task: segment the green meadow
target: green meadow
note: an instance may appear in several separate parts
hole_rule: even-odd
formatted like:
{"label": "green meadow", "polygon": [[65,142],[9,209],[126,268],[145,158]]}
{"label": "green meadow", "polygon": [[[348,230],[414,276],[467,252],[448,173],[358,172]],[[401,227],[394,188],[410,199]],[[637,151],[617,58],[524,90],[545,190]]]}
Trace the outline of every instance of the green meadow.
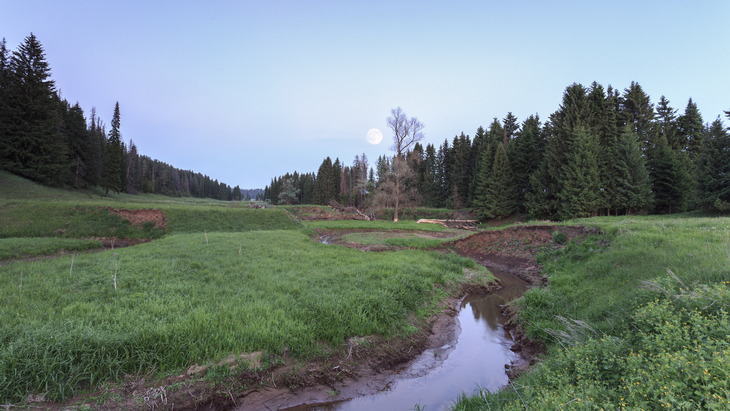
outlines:
{"label": "green meadow", "polygon": [[[440,244],[444,239],[418,237],[414,230],[437,232],[452,239],[464,234],[435,224],[417,224],[413,221],[333,221],[297,222],[283,208],[254,210],[233,202],[116,194],[107,199],[94,192],[72,192],[19,183],[16,178],[0,172],[0,400],[5,404],[22,403],[30,394],[61,401],[129,377],[154,372],[161,376],[179,374],[192,365],[213,363],[232,354],[263,352],[268,365],[287,355],[304,361],[328,355],[354,336],[381,335],[392,338],[415,332],[418,320],[432,313],[451,285],[464,281],[466,270],[483,274],[476,281],[486,282],[492,278],[472,261],[450,254],[417,250],[371,253],[313,242],[314,230],[368,230],[343,234],[355,242],[417,248]],[[511,305],[529,337],[544,344],[548,352],[532,367],[500,392],[455,393],[454,410],[525,409],[728,409],[730,392],[730,218],[694,214],[588,218],[562,223],[600,228],[601,233],[539,255],[538,261],[549,281],[545,288],[532,288]],[[167,227],[134,226],[106,208],[156,208],[165,214]],[[119,237],[155,240],[132,247],[99,251],[99,237]]]}
{"label": "green meadow", "polygon": [[549,278],[548,287],[532,289],[514,303],[518,311],[518,318],[531,338],[542,342],[549,348],[546,357],[519,379],[498,393],[480,391],[462,396],[454,406],[454,410],[526,409],[727,409],[730,401],[730,225],[729,217],[704,217],[693,214],[667,216],[609,217],[574,220],[565,223],[598,226],[606,235],[594,236],[579,244],[570,243],[566,248],[541,256],[543,271]]}
{"label": "green meadow", "polygon": [[[0,250],[4,256],[56,253],[60,249],[79,250],[92,244],[79,236],[125,235],[156,239],[136,246],[92,253],[62,254],[52,258],[2,261],[0,280],[0,397],[4,403],[22,402],[30,393],[52,400],[64,400],[106,383],[153,371],[162,375],[176,373],[192,365],[214,362],[232,354],[261,351],[272,361],[285,354],[305,360],[339,349],[350,337],[376,334],[391,337],[406,335],[417,330],[412,321],[432,313],[437,302],[447,296],[447,287],[463,281],[466,268],[483,274],[478,280],[485,282],[493,278],[473,262],[457,256],[411,250],[369,254],[343,247],[320,244],[310,239],[310,229],[290,219],[284,210],[251,210],[226,203],[155,204],[166,214],[167,226],[165,232],[147,231],[117,220],[98,206],[106,201],[81,195],[75,200],[68,195],[62,200],[3,199],[0,206],[3,218],[18,222],[3,229]],[[132,208],[121,198],[111,206]],[[66,228],[62,235],[55,232],[61,226]]]}

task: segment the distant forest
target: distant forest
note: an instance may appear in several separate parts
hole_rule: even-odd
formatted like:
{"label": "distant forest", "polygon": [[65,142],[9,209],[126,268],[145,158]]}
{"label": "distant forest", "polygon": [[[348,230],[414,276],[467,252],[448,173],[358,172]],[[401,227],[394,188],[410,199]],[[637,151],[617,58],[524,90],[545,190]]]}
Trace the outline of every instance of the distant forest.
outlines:
{"label": "distant forest", "polygon": [[501,120],[494,118],[487,128],[479,127],[473,137],[462,133],[438,146],[416,144],[404,156],[404,162],[395,162],[395,156],[380,156],[372,168],[364,154],[356,156],[351,167],[327,156],[316,173],[290,173],[274,178],[264,191],[264,199],[281,204],[310,203],[327,204],[333,201],[346,205],[361,207],[392,207],[395,195],[393,188],[394,164],[406,164],[405,187],[398,195],[410,206],[474,208],[480,219],[501,218],[522,212],[535,218],[558,219],[604,215],[682,212],[697,209],[714,212],[727,212],[730,208],[730,138],[719,116],[709,124],[705,124],[695,102],[690,98],[681,115],[663,95],[655,105],[637,82],[633,82],[622,92],[593,82],[589,87],[574,83],[565,89],[560,107],[543,124],[538,115],[532,115],[521,123],[510,112]]}
{"label": "distant forest", "polygon": [[139,154],[132,140],[126,145],[121,137],[119,103],[115,106],[110,131],[93,108],[88,120],[77,102],[73,105],[61,98],[50,75],[51,71],[42,46],[32,32],[12,54],[7,48],[5,38],[0,43],[0,168],[44,184],[77,188],[100,186],[107,191],[135,194],[139,192],[176,196],[188,196],[230,200],[248,199],[260,194],[261,190],[242,190],[237,186],[233,188],[198,172],[178,169],[168,164]]}

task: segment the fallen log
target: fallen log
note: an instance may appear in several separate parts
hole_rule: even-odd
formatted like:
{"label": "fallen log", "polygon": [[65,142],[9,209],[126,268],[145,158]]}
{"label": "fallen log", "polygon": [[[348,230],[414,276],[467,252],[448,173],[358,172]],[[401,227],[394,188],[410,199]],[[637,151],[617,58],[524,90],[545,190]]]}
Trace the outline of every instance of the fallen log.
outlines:
{"label": "fallen log", "polygon": [[428,223],[439,224],[445,227],[455,229],[473,230],[477,229],[478,224],[478,220],[455,220],[433,219],[419,219],[416,223]]}

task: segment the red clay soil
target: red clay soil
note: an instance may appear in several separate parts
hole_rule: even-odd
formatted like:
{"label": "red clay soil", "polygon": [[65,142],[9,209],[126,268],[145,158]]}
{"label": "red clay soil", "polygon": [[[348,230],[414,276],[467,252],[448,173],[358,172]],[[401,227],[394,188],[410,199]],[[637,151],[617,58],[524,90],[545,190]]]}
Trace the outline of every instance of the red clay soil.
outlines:
{"label": "red clay soil", "polygon": [[107,209],[110,213],[118,215],[124,219],[128,220],[134,227],[144,227],[144,224],[150,222],[154,223],[154,228],[165,228],[167,223],[165,216],[161,210],[151,209],[116,209],[109,207]]}
{"label": "red clay soil", "polygon": [[537,254],[545,250],[562,247],[562,245],[555,243],[552,238],[553,232],[560,231],[566,235],[567,241],[599,232],[595,229],[591,229],[579,226],[567,226],[542,225],[538,226],[519,226],[507,228],[502,230],[484,231],[447,244],[453,246],[454,251],[463,256],[471,258],[483,265],[514,274],[532,284],[546,285],[547,279],[540,274],[536,261]]}

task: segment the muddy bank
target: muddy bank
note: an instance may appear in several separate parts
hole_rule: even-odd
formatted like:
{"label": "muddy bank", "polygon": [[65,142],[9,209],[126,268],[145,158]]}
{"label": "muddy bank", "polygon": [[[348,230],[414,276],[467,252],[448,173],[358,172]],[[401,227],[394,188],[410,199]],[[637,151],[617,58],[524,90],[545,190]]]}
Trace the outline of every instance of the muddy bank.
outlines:
{"label": "muddy bank", "polygon": [[[545,285],[548,279],[542,275],[536,261],[537,255],[541,252],[561,247],[568,241],[599,232],[595,229],[578,226],[568,226],[541,225],[537,226],[520,226],[512,227],[501,230],[483,231],[465,238],[453,241],[443,246],[451,248],[460,255],[471,258],[488,268],[493,268],[514,274],[533,285]],[[553,235],[557,232],[565,234],[565,240],[559,243],[554,240]]]}
{"label": "muddy bank", "polygon": [[[351,338],[342,346],[324,353],[323,357],[306,360],[292,358],[285,353],[264,360],[260,356],[250,364],[266,363],[278,365],[264,370],[234,370],[234,376],[218,380],[206,377],[211,365],[193,365],[178,375],[170,376],[161,381],[150,375],[127,378],[125,383],[86,395],[63,404],[40,403],[44,409],[66,409],[70,406],[88,406],[92,409],[117,410],[140,409],[211,410],[235,409],[246,410],[270,409],[276,410],[308,403],[324,403],[358,397],[375,392],[393,380],[401,367],[428,349],[445,356],[448,344],[452,343],[460,331],[454,319],[465,289],[454,289],[454,297],[442,302],[439,315],[422,321],[412,320],[418,331],[408,336],[388,339],[378,336],[371,336]],[[224,360],[219,365],[235,366],[235,361]],[[495,287],[479,289],[484,293],[494,291]],[[106,400],[102,405],[95,402],[102,397]]]}

